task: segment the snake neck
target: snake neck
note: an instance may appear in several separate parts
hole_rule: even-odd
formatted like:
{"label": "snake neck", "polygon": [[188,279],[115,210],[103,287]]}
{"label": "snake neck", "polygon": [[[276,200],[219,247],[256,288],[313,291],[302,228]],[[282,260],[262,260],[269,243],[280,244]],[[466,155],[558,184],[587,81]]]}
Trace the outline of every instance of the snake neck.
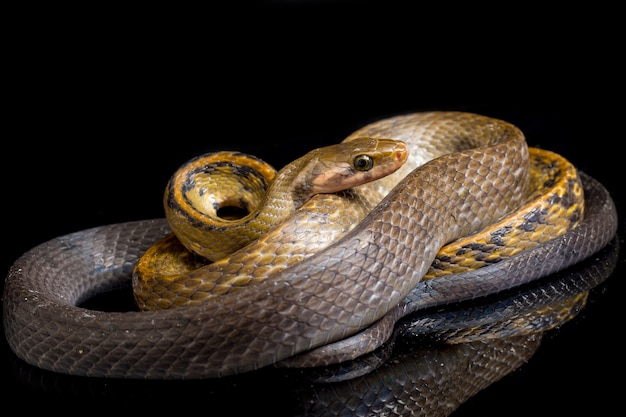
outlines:
{"label": "snake neck", "polygon": [[[225,248],[205,256],[213,261],[227,256],[254,240],[264,235],[274,226],[292,214],[314,195],[317,193],[311,179],[320,174],[321,169],[317,153],[312,152],[286,165],[280,170],[259,201],[247,205],[248,214],[242,217],[233,219],[214,218],[210,230],[219,231],[223,244],[209,243],[211,247],[221,246]],[[203,249],[206,254],[209,249]],[[239,239],[242,235],[245,239]]]}
{"label": "snake neck", "polygon": [[267,232],[268,228],[292,213],[301,206],[316,193],[311,180],[319,175],[321,169],[317,152],[311,152],[304,156],[290,163],[280,170],[270,186],[261,203],[255,211],[250,215],[238,220],[238,222],[249,223],[252,227],[255,223],[268,224],[257,226],[258,236]]}

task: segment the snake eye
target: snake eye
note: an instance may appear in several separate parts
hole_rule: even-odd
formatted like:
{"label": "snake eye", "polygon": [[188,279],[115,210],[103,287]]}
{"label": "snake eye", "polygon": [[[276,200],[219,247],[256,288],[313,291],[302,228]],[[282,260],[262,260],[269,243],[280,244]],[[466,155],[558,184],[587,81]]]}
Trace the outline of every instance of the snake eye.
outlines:
{"label": "snake eye", "polygon": [[354,160],[353,164],[356,170],[361,171],[368,171],[373,168],[374,163],[374,159],[367,155],[357,155],[354,159]]}

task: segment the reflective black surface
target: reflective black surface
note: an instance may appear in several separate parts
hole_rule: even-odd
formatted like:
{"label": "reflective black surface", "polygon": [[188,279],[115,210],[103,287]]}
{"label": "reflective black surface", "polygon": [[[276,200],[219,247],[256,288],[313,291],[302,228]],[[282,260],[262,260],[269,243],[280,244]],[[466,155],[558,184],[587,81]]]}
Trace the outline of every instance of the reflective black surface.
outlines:
{"label": "reflective black surface", "polygon": [[[603,183],[612,194],[620,215],[620,253],[614,273],[591,293],[589,302],[573,320],[546,335],[536,353],[522,366],[464,403],[454,416],[548,415],[606,415],[621,404],[618,381],[623,372],[623,350],[616,332],[621,332],[624,262],[623,159],[617,146],[624,137],[618,105],[606,99],[619,90],[612,63],[581,41],[595,43],[581,34],[533,41],[521,33],[542,30],[535,24],[521,29],[488,21],[463,25],[441,19],[442,14],[410,13],[398,1],[376,10],[370,1],[367,15],[354,14],[354,2],[346,1],[335,7],[329,2],[310,2],[305,8],[272,1],[260,7],[190,16],[150,19],[140,12],[125,20],[117,13],[106,19],[66,19],[64,14],[32,14],[22,24],[24,47],[17,48],[12,63],[15,94],[10,95],[9,124],[3,154],[5,234],[1,267],[6,270],[21,253],[50,238],[97,225],[162,216],[161,199],[165,183],[177,166],[195,155],[217,149],[235,149],[255,154],[278,167],[313,147],[338,141],[365,123],[396,114],[426,110],[465,110],[501,118],[518,125],[526,134],[529,144],[558,152]],[[66,403],[88,405],[94,409],[115,410],[130,403],[150,412],[184,399],[180,411],[192,410],[192,402],[205,391],[196,385],[187,392],[185,384],[172,384],[177,398],[168,398],[162,384],[139,381],[93,382],[35,372],[17,362],[2,339],[3,402],[32,410],[63,411]],[[250,411],[276,406],[276,415],[288,415],[299,399],[291,396],[283,400],[265,395],[272,384],[291,385],[260,374],[240,383],[251,393],[249,399],[230,396],[209,384],[206,408],[225,398]],[[209,22],[223,18],[229,29],[218,29]],[[441,22],[436,30],[425,30],[423,21]],[[441,38],[441,32],[459,31],[451,41]],[[163,401],[154,405],[142,405],[143,397]],[[582,71],[581,62],[592,63]]]}

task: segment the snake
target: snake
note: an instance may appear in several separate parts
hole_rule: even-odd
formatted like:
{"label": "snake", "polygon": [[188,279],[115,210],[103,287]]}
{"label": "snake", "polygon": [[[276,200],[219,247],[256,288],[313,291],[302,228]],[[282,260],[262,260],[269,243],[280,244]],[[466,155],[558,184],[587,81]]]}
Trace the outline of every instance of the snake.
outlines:
{"label": "snake", "polygon": [[[40,368],[75,375],[151,379],[192,379],[215,378],[252,371],[347,340],[394,315],[394,311],[411,309],[415,289],[432,305],[446,305],[457,299],[476,297],[536,279],[586,259],[607,244],[616,231],[617,217],[612,199],[604,187],[591,177],[582,175],[586,210],[573,215],[582,221],[559,236],[530,249],[475,270],[423,280],[442,246],[497,222],[518,209],[527,199],[530,180],[529,150],[523,133],[511,123],[485,116],[461,112],[426,112],[390,117],[359,129],[344,141],[349,142],[358,137],[382,137],[405,142],[411,149],[417,137],[422,154],[412,150],[403,166],[386,177],[355,187],[348,193],[326,193],[313,196],[278,226],[288,231],[289,225],[320,224],[311,221],[311,212],[322,219],[337,211],[335,204],[361,192],[379,196],[360,222],[321,250],[267,276],[258,282],[227,292],[207,302],[171,308],[141,311],[107,312],[84,309],[78,305],[97,293],[129,284],[138,261],[151,246],[172,232],[165,218],[103,226],[65,235],[42,244],[25,253],[10,267],[3,296],[3,322],[8,344],[19,358]],[[239,256],[258,241],[280,238],[273,228],[266,236],[234,252]],[[239,265],[227,263],[226,268],[239,269]],[[567,203],[556,195],[554,203]]]}

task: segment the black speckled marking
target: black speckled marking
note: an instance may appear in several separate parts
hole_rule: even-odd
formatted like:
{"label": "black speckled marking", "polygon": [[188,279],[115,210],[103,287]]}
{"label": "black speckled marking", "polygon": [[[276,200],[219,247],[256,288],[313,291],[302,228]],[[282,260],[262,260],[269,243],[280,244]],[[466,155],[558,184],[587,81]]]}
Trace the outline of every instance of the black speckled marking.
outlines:
{"label": "black speckled marking", "polygon": [[444,263],[449,263],[453,260],[452,259],[451,257],[446,255],[447,256],[438,256],[434,261],[431,266],[437,269],[442,269],[444,268],[440,265]]}
{"label": "black speckled marking", "polygon": [[556,183],[557,182],[554,176],[551,176],[544,181],[543,184],[544,189],[548,189],[553,187]]}
{"label": "black speckled marking", "polygon": [[481,252],[477,254],[476,259],[477,261],[486,263],[487,264],[494,264],[499,262],[503,260],[503,258],[499,256],[497,257],[490,257],[491,255],[491,251],[496,248],[492,245],[489,251],[486,250]]}
{"label": "black speckled marking", "polygon": [[549,204],[552,205],[561,204],[562,197],[558,194],[556,193],[551,196],[550,195]]}
{"label": "black speckled marking", "polygon": [[167,206],[173,209],[178,208],[179,208],[179,206],[175,198],[174,197],[174,193],[173,191],[174,185],[172,181],[170,181],[167,185],[168,189],[167,196]]}
{"label": "black speckled marking", "polygon": [[510,226],[504,226],[506,227],[499,228],[492,232],[491,234],[490,243],[502,247],[506,246],[506,244],[503,239],[505,237],[511,233],[513,232],[513,228]]}
{"label": "black speckled marking", "polygon": [[475,260],[480,260],[481,254],[490,253],[495,250],[498,245],[491,243],[486,244],[478,243],[473,243],[466,245],[462,246],[455,254],[457,256],[462,256],[468,253],[474,253]]}
{"label": "black speckled marking", "polygon": [[579,186],[577,181],[573,178],[568,180],[566,184],[567,192],[560,203],[566,208],[569,208],[578,203],[579,202],[575,199],[576,193],[576,188]]}
{"label": "black speckled marking", "polygon": [[534,231],[538,225],[542,224],[546,224],[545,217],[546,213],[545,209],[534,208],[529,214],[524,216],[524,221],[518,227],[518,229],[523,231],[530,232]]}
{"label": "black speckled marking", "polygon": [[569,218],[569,221],[573,224],[579,222],[582,218],[582,211],[580,207],[576,209]]}

